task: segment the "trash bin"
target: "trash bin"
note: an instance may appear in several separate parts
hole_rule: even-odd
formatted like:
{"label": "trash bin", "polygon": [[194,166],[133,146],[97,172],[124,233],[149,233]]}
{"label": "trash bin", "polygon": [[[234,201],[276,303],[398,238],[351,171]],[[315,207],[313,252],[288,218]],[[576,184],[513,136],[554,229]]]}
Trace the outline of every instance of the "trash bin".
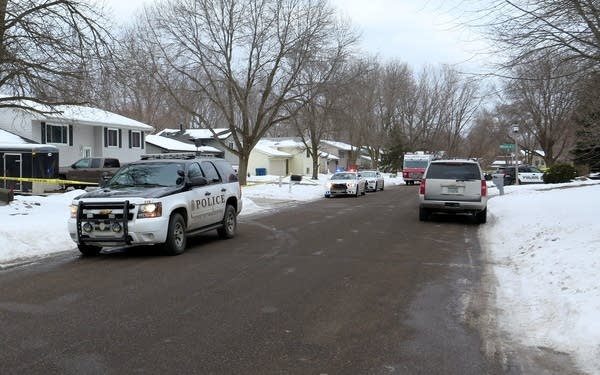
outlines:
{"label": "trash bin", "polygon": [[504,193],[504,189],[503,191],[504,185],[504,174],[500,173],[496,173],[492,175],[492,180],[494,184],[498,190],[500,195],[503,195]]}
{"label": "trash bin", "polygon": [[267,173],[267,169],[265,168],[256,168],[255,170],[256,176],[266,176]]}

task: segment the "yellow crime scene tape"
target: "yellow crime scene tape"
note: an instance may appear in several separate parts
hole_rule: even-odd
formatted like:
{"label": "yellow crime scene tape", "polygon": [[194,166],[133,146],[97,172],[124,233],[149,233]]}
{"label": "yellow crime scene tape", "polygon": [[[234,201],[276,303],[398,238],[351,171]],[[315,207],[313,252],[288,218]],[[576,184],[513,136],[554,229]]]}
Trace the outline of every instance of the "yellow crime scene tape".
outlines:
{"label": "yellow crime scene tape", "polygon": [[0,176],[0,180],[7,180],[25,182],[33,182],[50,184],[57,185],[73,184],[74,185],[98,185],[98,183],[89,182],[83,181],[68,180],[58,179],[51,179],[33,178],[11,177],[4,177]]}

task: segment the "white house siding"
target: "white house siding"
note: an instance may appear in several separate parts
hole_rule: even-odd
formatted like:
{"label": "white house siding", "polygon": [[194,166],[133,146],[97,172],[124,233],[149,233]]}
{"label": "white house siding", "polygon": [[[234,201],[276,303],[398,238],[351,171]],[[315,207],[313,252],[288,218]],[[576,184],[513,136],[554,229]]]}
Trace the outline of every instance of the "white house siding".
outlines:
{"label": "white house siding", "polygon": [[[139,160],[141,155],[147,152],[142,148],[129,148],[129,129],[147,134],[153,130],[151,126],[108,112],[96,109],[81,107],[82,120],[75,118],[71,119],[65,118],[46,118],[42,115],[20,109],[10,108],[0,108],[0,128],[40,143],[45,143],[42,137],[42,122],[48,125],[72,126],[72,138],[69,136],[69,144],[60,144],[50,143],[59,149],[59,166],[68,166],[83,156],[84,147],[91,147],[91,155],[97,157],[112,157],[117,158],[123,163]],[[104,140],[104,127],[120,129],[121,147],[105,147]],[[122,125],[94,121],[110,121],[111,117],[123,121]],[[65,107],[71,116],[77,115],[78,111],[74,111],[72,106]],[[142,138],[141,145],[145,143]]]}
{"label": "white house siding", "polygon": [[[307,163],[306,162],[306,151],[303,149],[295,147],[282,147],[278,149],[291,155],[293,155],[289,162],[289,174],[302,175],[311,174],[306,172]],[[309,161],[312,159],[308,159]]]}
{"label": "white house siding", "polygon": [[269,156],[263,153],[253,150],[250,154],[248,162],[248,173],[252,175],[256,175],[256,168],[267,168],[267,173],[272,174],[268,167],[270,167],[269,162]]}

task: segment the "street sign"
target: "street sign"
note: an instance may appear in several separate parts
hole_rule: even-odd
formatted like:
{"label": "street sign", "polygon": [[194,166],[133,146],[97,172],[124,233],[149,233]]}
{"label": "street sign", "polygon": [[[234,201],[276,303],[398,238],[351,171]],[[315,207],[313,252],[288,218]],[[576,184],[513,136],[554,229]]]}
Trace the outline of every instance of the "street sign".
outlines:
{"label": "street sign", "polygon": [[514,149],[515,147],[515,145],[513,144],[501,144],[500,147],[500,149]]}

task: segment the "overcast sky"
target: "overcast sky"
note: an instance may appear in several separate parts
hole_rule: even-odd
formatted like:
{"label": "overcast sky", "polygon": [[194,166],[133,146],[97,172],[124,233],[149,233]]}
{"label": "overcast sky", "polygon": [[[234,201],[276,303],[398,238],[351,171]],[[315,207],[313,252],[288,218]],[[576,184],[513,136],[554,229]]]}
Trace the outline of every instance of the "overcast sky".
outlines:
{"label": "overcast sky", "polygon": [[[476,71],[482,69],[483,61],[490,62],[488,57],[481,53],[486,49],[485,43],[462,25],[464,12],[462,0],[330,0],[333,5],[339,9],[341,15],[350,19],[362,34],[361,48],[368,53],[377,55],[383,59],[395,59],[410,64],[415,70],[424,65],[450,64],[464,71]],[[136,14],[144,3],[152,2],[154,0],[105,0],[106,4],[113,9],[119,22],[125,22]]]}

